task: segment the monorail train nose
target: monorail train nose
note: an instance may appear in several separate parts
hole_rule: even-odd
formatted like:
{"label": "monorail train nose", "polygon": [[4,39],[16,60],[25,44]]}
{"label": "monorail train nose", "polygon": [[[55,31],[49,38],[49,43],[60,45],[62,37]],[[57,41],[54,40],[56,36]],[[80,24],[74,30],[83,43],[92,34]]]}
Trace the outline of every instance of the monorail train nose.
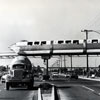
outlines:
{"label": "monorail train nose", "polygon": [[15,45],[11,45],[9,48],[13,51],[17,53],[21,52],[20,51],[20,47],[19,47],[14,44]]}

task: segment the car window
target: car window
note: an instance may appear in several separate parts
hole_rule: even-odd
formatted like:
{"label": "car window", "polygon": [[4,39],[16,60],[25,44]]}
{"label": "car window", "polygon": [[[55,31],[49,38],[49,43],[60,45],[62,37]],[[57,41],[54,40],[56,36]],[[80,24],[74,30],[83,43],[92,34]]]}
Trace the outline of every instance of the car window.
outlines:
{"label": "car window", "polygon": [[23,65],[13,65],[13,69],[24,69],[26,67]]}

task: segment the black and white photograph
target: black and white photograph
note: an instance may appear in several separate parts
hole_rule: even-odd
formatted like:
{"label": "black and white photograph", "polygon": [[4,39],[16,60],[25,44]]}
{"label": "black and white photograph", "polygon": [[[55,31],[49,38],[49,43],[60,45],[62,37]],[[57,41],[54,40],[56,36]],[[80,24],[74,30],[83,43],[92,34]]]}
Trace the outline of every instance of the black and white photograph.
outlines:
{"label": "black and white photograph", "polygon": [[100,100],[100,0],[0,0],[0,100]]}

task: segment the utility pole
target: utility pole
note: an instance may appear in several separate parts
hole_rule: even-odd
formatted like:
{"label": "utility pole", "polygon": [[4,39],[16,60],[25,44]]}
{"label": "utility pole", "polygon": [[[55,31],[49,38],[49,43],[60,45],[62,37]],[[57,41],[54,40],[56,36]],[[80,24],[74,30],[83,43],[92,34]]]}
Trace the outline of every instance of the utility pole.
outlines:
{"label": "utility pole", "polygon": [[62,67],[62,55],[60,56],[61,62],[61,69]]}
{"label": "utility pole", "polygon": [[72,63],[72,55],[70,55],[71,60],[70,58],[71,62],[71,75],[72,73],[72,66],[73,68]]}
{"label": "utility pole", "polygon": [[88,32],[95,32],[99,34],[100,34],[100,32],[99,32],[95,30],[85,30],[87,29],[80,31],[82,32],[86,32],[86,43],[85,41],[86,49],[85,47],[86,51],[87,64],[87,75],[89,72],[89,67],[88,60],[87,47],[87,42],[88,36]]}
{"label": "utility pole", "polygon": [[44,74],[48,75],[48,59],[44,59],[44,63],[46,66],[46,73]]}
{"label": "utility pole", "polygon": [[96,65],[97,59],[95,59],[95,67],[98,67]]}
{"label": "utility pole", "polygon": [[[87,75],[89,71],[89,63],[88,54],[87,54],[86,54],[87,63]],[[84,30],[86,33],[86,52],[87,53],[87,45],[88,34],[88,30]]]}
{"label": "utility pole", "polygon": [[64,67],[66,67],[66,58],[64,54]]}
{"label": "utility pole", "polygon": [[87,42],[88,36],[88,32],[92,32],[92,30],[84,30],[80,32],[85,32],[86,34],[86,38],[85,45],[86,47],[85,48],[86,52],[85,50],[86,55],[86,59],[87,67],[87,76],[88,78],[89,70],[89,61],[87,51],[88,47],[87,49]]}

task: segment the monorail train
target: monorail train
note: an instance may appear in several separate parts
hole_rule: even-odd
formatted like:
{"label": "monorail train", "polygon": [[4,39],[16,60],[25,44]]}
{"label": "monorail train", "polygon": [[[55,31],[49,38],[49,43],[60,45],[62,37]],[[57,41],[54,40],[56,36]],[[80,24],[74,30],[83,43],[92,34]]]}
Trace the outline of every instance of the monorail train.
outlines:
{"label": "monorail train", "polygon": [[[59,40],[43,41],[36,41],[30,42],[32,41],[23,40],[21,41],[16,43],[10,47],[11,49],[17,53],[23,54],[27,53],[25,54],[49,54],[51,51],[53,54],[57,54],[60,53],[58,54],[62,53],[60,54],[67,53],[77,53],[75,52],[79,53],[83,53],[83,51],[87,50],[85,49],[90,49],[89,52],[92,52],[91,49],[93,50],[96,49],[100,49],[100,39],[87,39],[87,42],[85,39],[83,40]],[[100,51],[96,51],[99,52],[100,54]],[[86,44],[87,43],[87,46]],[[79,51],[80,50],[82,51]]]}
{"label": "monorail train", "polygon": [[[31,45],[29,46],[35,45],[33,46],[38,45],[48,45],[55,44],[53,45],[58,44],[84,44],[84,43],[86,40],[85,39],[83,40],[58,40],[44,41],[33,41],[33,42],[25,40],[22,40],[14,44],[14,45],[19,46],[26,46]],[[87,39],[87,44],[88,43],[100,43],[100,39]]]}

